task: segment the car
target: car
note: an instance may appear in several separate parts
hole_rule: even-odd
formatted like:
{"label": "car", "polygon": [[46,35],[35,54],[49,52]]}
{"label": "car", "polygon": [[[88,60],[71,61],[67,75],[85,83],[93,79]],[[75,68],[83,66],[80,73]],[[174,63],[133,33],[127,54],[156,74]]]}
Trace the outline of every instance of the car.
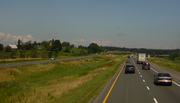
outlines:
{"label": "car", "polygon": [[51,57],[51,60],[55,60],[55,57]]}
{"label": "car", "polygon": [[148,62],[144,62],[142,66],[142,69],[146,69],[150,70],[150,63]]}
{"label": "car", "polygon": [[130,61],[128,60],[126,60],[126,63],[130,63]]}
{"label": "car", "polygon": [[168,73],[157,73],[157,75],[154,75],[154,84],[157,84],[155,85],[160,84],[166,84],[171,86],[172,84],[172,78],[170,74]]}
{"label": "car", "polygon": [[127,64],[125,67],[125,73],[130,73],[128,72],[135,73],[135,66],[132,64]]}

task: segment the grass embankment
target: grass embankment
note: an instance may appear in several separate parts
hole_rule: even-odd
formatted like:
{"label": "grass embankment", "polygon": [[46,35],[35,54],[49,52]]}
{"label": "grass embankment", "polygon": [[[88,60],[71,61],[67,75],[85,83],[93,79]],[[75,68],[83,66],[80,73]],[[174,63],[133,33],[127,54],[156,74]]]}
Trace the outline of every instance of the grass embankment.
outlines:
{"label": "grass embankment", "polygon": [[180,72],[180,67],[179,69],[180,65],[180,57],[175,59],[174,61],[171,60],[167,58],[162,58],[154,57],[150,57],[152,58],[148,58],[146,59],[161,66],[171,69],[175,70],[179,72]]}
{"label": "grass embankment", "polygon": [[99,56],[101,57],[88,58],[84,59],[60,62],[52,63],[39,64],[29,65],[1,68],[0,71],[0,102],[2,103],[6,102],[11,103],[40,103],[69,103],[75,102],[82,103],[86,103],[94,97],[99,91],[107,81],[115,72],[124,61],[126,58],[126,56]]}

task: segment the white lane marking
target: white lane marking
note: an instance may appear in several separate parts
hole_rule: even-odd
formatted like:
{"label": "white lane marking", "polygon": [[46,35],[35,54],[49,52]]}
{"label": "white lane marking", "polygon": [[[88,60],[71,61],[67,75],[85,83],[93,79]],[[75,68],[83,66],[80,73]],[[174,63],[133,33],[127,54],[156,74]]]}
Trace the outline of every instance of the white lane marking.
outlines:
{"label": "white lane marking", "polygon": [[172,81],[173,83],[180,87],[180,85],[174,81]]}
{"label": "white lane marking", "polygon": [[159,102],[155,99],[157,98],[153,98],[154,102],[157,103]]}
{"label": "white lane marking", "polygon": [[142,75],[139,76],[142,77]]}
{"label": "white lane marking", "polygon": [[152,70],[157,73],[159,73],[157,71],[152,68],[150,69]]}
{"label": "white lane marking", "polygon": [[[180,87],[180,84],[179,84],[174,81],[172,81],[173,83],[179,87]],[[152,68],[150,69],[152,70],[157,73],[159,73],[157,71]]]}
{"label": "white lane marking", "polygon": [[143,81],[144,82],[145,82],[144,78]]}
{"label": "white lane marking", "polygon": [[141,74],[140,71],[139,74]]}
{"label": "white lane marking", "polygon": [[149,90],[151,89],[147,86],[145,87]]}

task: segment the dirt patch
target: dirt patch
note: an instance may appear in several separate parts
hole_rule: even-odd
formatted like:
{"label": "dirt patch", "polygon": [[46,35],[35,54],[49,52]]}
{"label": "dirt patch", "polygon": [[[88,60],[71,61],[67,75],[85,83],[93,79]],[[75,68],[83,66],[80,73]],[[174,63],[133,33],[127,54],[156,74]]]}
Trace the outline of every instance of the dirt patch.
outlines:
{"label": "dirt patch", "polygon": [[43,58],[18,58],[16,59],[0,59],[0,62],[5,61],[20,61],[23,60],[21,61],[26,60],[39,60]]}

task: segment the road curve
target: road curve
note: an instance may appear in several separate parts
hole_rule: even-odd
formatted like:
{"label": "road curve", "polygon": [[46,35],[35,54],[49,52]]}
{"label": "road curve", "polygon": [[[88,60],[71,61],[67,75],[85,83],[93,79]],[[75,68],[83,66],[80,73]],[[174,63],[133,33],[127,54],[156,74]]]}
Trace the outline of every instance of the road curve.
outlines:
{"label": "road curve", "polygon": [[136,67],[135,74],[125,74],[123,65],[121,65],[119,69],[115,74],[101,90],[97,96],[90,102],[95,103],[179,103],[180,101],[180,80],[172,75],[171,73],[171,75],[173,78],[173,82],[172,86],[168,86],[158,85],[158,86],[153,84],[153,75],[155,75],[157,71],[158,72],[163,72],[163,70],[159,70],[158,68],[152,67],[155,65],[151,65],[151,70],[142,70],[142,64],[136,64],[136,59],[130,58],[130,63],[128,64],[134,64]]}

